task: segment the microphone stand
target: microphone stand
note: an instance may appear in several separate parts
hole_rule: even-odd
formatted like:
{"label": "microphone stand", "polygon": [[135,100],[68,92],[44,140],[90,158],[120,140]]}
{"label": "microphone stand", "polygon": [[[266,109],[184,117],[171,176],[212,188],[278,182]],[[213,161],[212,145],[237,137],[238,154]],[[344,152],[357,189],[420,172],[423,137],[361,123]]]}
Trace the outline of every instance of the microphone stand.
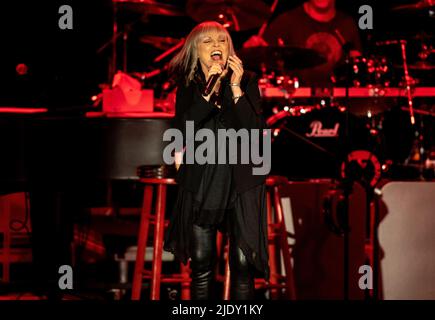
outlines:
{"label": "microphone stand", "polygon": [[[351,177],[345,175],[340,184],[343,191],[343,214],[342,227],[344,239],[343,244],[343,300],[349,300],[349,234],[350,230],[349,223],[349,198],[353,191],[353,186],[354,182]],[[351,78],[350,47],[349,43],[342,42],[342,47],[345,57],[345,68],[346,72],[345,83],[345,99],[344,99],[346,107],[345,124],[345,128],[344,132],[345,136],[345,148],[348,152],[350,149],[351,141],[349,133],[349,121],[350,107],[349,90]],[[345,167],[347,168],[349,163],[346,155],[345,162]]]}
{"label": "microphone stand", "polygon": [[[378,257],[379,253],[378,234],[377,229],[379,222],[379,201],[377,192],[370,183],[369,179],[365,174],[368,167],[362,168],[361,177],[357,177],[346,171],[352,169],[349,165],[349,158],[347,154],[344,161],[345,173],[339,188],[343,189],[342,208],[341,230],[344,237],[343,250],[343,296],[344,300],[349,300],[349,237],[351,229],[349,223],[349,200],[353,192],[354,184],[358,178],[364,188],[366,195],[365,250],[366,258],[372,266],[373,272],[373,289],[366,294],[366,299],[378,299],[378,289],[379,259]],[[345,83],[345,103],[346,107],[345,124],[345,149],[348,154],[351,150],[352,141],[349,133],[350,123],[350,111],[351,107],[350,103],[349,92],[351,79],[350,46],[348,42],[342,45],[345,56],[345,68],[346,72]],[[367,247],[371,249],[367,253]]]}
{"label": "microphone stand", "polygon": [[411,162],[414,155],[413,153],[415,148],[417,149],[418,159],[419,176],[420,180],[424,180],[423,173],[424,155],[422,149],[422,141],[424,137],[421,131],[421,123],[419,127],[417,126],[414,113],[413,100],[412,86],[414,83],[413,78],[409,74],[406,49],[407,41],[405,40],[400,40],[400,47],[401,51],[404,74],[405,85],[406,87],[408,110],[409,110],[410,122],[412,126],[414,133],[414,137],[413,148],[406,162],[407,165]]}

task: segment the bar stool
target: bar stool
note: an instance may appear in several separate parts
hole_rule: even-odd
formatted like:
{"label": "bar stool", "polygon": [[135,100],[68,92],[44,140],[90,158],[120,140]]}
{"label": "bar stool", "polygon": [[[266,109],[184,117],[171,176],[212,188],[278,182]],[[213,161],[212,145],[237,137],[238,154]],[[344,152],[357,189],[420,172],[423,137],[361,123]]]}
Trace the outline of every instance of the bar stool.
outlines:
{"label": "bar stool", "polygon": [[[262,279],[255,279],[255,289],[265,288],[270,290],[270,295],[271,299],[278,299],[280,296],[280,289],[284,289],[284,297],[291,300],[296,300],[296,294],[293,270],[291,259],[291,249],[287,239],[293,236],[288,233],[286,228],[279,191],[279,187],[288,183],[287,178],[279,176],[271,176],[266,179],[266,186],[267,192],[266,196],[267,204],[268,245],[270,275],[269,282]],[[230,292],[229,288],[230,284],[230,272],[228,254],[225,254],[225,265],[224,287],[223,300],[230,300]],[[280,257],[280,252],[282,255],[285,274],[281,274]],[[226,249],[228,252],[228,243]]]}
{"label": "bar stool", "polygon": [[[166,200],[166,194],[168,185],[176,185],[174,178],[155,178],[143,177],[139,180],[144,186],[144,195],[141,213],[137,246],[137,252],[132,287],[132,300],[139,300],[140,298],[143,279],[150,279],[150,296],[151,300],[160,300],[160,287],[161,283],[181,283],[181,299],[186,300],[190,299],[190,272],[189,267],[180,263],[181,267],[180,273],[172,274],[162,275],[162,260],[164,233],[165,227],[169,222],[165,220]],[[154,226],[153,243],[153,257],[151,270],[145,270],[145,253],[150,224]],[[153,189],[157,190],[154,209],[152,205],[153,199]]]}
{"label": "bar stool", "polygon": [[[32,262],[31,238],[28,233],[31,233],[31,223],[25,219],[20,231],[11,230],[11,221],[15,220],[19,222],[17,218],[21,219],[25,214],[26,207],[28,207],[28,195],[25,193],[11,193],[0,196],[0,236],[4,239],[0,245],[0,264],[2,271],[0,274],[0,283],[10,283],[10,268],[13,263],[28,263]],[[18,247],[14,247],[19,242],[22,246]]]}

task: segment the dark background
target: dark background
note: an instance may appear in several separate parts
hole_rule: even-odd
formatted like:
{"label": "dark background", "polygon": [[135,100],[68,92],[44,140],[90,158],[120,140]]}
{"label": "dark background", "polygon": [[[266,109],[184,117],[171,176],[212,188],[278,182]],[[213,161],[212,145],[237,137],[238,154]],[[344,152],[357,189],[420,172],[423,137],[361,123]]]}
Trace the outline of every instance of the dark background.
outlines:
{"label": "dark background", "polygon": [[[83,107],[90,103],[90,97],[100,92],[99,84],[110,83],[108,70],[112,47],[108,46],[101,53],[96,52],[112,37],[112,3],[108,0],[63,0],[35,1],[25,0],[23,1],[2,1],[0,5],[0,106],[38,106],[56,109],[66,107]],[[353,16],[356,22],[359,18],[358,9],[363,4],[371,5],[374,13],[374,30],[360,30],[365,53],[386,52],[391,59],[401,62],[398,47],[381,48],[373,45],[375,40],[396,39],[402,38],[410,39],[409,53],[411,62],[415,59],[420,43],[410,38],[421,32],[430,33],[434,28],[434,18],[430,18],[427,11],[416,12],[404,11],[399,13],[391,10],[394,6],[415,2],[402,0],[357,0],[351,1],[337,0],[337,7]],[[149,16],[147,18],[137,10],[123,9],[121,6],[118,18],[119,26],[121,30],[125,24],[131,24],[128,43],[127,72],[145,72],[160,68],[168,59],[154,65],[152,59],[164,52],[150,45],[139,42],[139,37],[146,35],[167,36],[177,38],[185,37],[196,23],[188,15],[181,17]],[[62,30],[58,29],[59,7],[64,4],[72,5],[73,11],[73,30]],[[258,30],[254,29],[232,34],[237,49]],[[300,4],[304,1],[279,1],[275,15]],[[30,68],[26,76],[18,76],[15,70],[17,63],[24,63]],[[165,81],[166,73],[143,85],[156,88]],[[161,2],[184,8],[187,0],[169,0]],[[121,41],[118,41],[118,68],[122,68],[121,51]],[[267,0],[268,5],[273,1]]]}
{"label": "dark background", "polygon": [[[0,6],[0,106],[45,107],[57,111],[88,108],[91,96],[100,93],[99,85],[110,83],[108,68],[111,56],[111,46],[97,53],[112,38],[112,4],[110,0],[55,0],[49,1],[22,0],[18,1],[1,1]],[[400,55],[397,47],[382,48],[373,45],[376,40],[410,39],[409,53],[411,63],[415,61],[419,43],[411,38],[420,32],[432,33],[434,29],[434,19],[428,17],[427,12],[410,13],[412,12],[394,13],[390,9],[397,5],[414,1],[372,0],[337,0],[337,7],[353,16],[356,21],[359,17],[358,8],[365,3],[371,5],[374,12],[374,30],[360,32],[364,45],[364,54],[377,53],[387,54],[395,63],[400,63]],[[168,60],[155,64],[151,61],[163,52],[151,45],[142,44],[139,40],[144,35],[166,36],[176,38],[185,37],[196,23],[189,16],[177,17],[150,16],[146,20],[141,13],[128,10],[120,10],[118,23],[121,31],[125,24],[131,24],[128,45],[128,72],[146,72],[162,67]],[[41,189],[40,198],[33,201],[32,207],[41,206],[33,212],[43,213],[44,218],[38,221],[48,230],[57,231],[48,221],[54,223],[52,217],[58,212],[47,205],[57,194]],[[59,142],[56,151],[59,145],[68,150],[70,141],[77,147],[82,136],[62,122],[54,122],[52,131],[61,140],[63,136],[59,132],[67,132],[71,140]],[[73,30],[62,30],[58,29],[59,7],[66,4],[71,5],[73,9]],[[35,167],[42,163],[60,170],[67,167],[69,175],[79,168],[73,159],[69,159],[66,166],[57,156],[45,163],[46,157],[41,156]],[[113,192],[129,204],[142,197],[139,189],[118,187],[126,192],[118,192],[117,185]],[[236,48],[240,48],[243,42],[259,30],[255,29],[232,34]],[[281,0],[275,15],[302,3],[302,1]],[[167,75],[163,74],[145,83],[147,87],[157,88],[166,81]],[[17,74],[15,68],[20,63],[26,64],[29,69],[27,75],[21,76]],[[48,261],[54,257],[53,252],[68,253],[63,249],[45,251],[49,258],[44,257],[38,261]],[[184,9],[186,0],[169,0],[165,2]],[[65,200],[65,206],[81,198],[73,193]],[[13,131],[6,130],[15,124],[6,120],[5,135],[13,135]],[[120,247],[125,244],[114,237],[112,247]],[[84,162],[91,158],[87,152],[78,153]],[[42,240],[52,241],[51,233],[46,233]],[[118,41],[118,56],[121,57],[121,42]],[[44,149],[40,149],[39,154],[51,154]],[[101,277],[107,272],[94,272]],[[121,59],[118,59],[118,69],[122,66]],[[76,187],[75,191],[84,193],[86,192]],[[39,136],[34,136],[32,141],[38,141]],[[77,204],[67,209],[74,211]],[[68,211],[64,218],[71,219]],[[49,141],[48,146],[57,145]],[[73,190],[76,185],[68,185]],[[91,190],[95,185],[88,185]],[[105,196],[103,189],[101,199]],[[117,223],[116,230],[121,229]],[[59,247],[65,243],[58,243]]]}

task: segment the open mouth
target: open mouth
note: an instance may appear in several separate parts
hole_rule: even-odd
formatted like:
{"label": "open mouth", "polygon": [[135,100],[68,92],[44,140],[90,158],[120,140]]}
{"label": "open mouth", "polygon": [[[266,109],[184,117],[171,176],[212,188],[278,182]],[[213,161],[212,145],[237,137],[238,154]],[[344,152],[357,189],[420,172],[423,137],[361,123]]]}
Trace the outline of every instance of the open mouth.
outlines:
{"label": "open mouth", "polygon": [[222,58],[222,52],[218,50],[216,50],[211,53],[211,58],[216,61],[219,60],[223,59]]}

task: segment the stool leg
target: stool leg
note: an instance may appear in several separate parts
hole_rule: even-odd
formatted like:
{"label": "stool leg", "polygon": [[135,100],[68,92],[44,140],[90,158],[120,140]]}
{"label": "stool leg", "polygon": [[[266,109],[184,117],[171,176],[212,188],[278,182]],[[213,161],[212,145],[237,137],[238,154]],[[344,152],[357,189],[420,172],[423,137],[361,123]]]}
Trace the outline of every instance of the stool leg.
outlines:
{"label": "stool leg", "polygon": [[224,287],[223,300],[230,300],[230,281],[231,273],[230,275],[229,256],[229,245],[227,244],[224,249],[225,251],[224,256],[225,254],[225,270],[224,283]]}
{"label": "stool leg", "polygon": [[277,299],[279,294],[278,293],[278,289],[274,286],[278,284],[278,272],[277,265],[276,242],[276,230],[272,227],[274,222],[273,219],[273,212],[271,198],[270,190],[269,189],[266,195],[267,207],[267,221],[269,238],[268,241],[269,265],[270,269],[270,277],[269,281],[272,287],[270,290],[271,299]]}
{"label": "stool leg", "polygon": [[284,216],[282,210],[281,200],[279,194],[279,190],[278,186],[273,186],[274,192],[274,203],[276,218],[278,225],[279,225],[281,248],[283,256],[286,273],[286,277],[287,295],[292,300],[296,299],[296,294],[294,282],[293,269],[291,263],[290,248],[288,243],[286,226],[285,225]]}
{"label": "stool leg", "polygon": [[[128,283],[128,261],[124,260],[120,260],[122,261],[119,261],[119,282],[120,284],[124,284]],[[125,295],[125,289],[120,289],[119,292],[119,299]]]}
{"label": "stool leg", "polygon": [[11,245],[11,237],[9,225],[10,220],[11,216],[10,200],[6,197],[4,201],[4,210],[1,211],[5,212],[5,226],[3,250],[4,259],[3,268],[3,279],[2,279],[5,283],[9,283],[10,281],[10,263],[11,259],[10,255]]}
{"label": "stool leg", "polygon": [[151,300],[158,300],[160,297],[160,287],[161,277],[162,257],[163,244],[164,232],[165,211],[166,203],[166,185],[159,184],[157,188],[156,219],[156,223],[154,235],[154,246],[152,267],[151,288]]}
{"label": "stool leg", "polygon": [[139,231],[137,248],[137,252],[134,271],[132,287],[132,300],[139,300],[140,298],[142,284],[145,253],[148,234],[149,224],[151,205],[152,204],[153,186],[151,185],[145,185],[144,190],[144,196],[142,208],[141,213]]}
{"label": "stool leg", "polygon": [[[224,246],[223,245],[224,236],[223,235],[220,231],[217,232],[216,249],[217,257],[219,257],[220,258],[222,254],[222,250]],[[217,264],[217,269],[218,269],[218,265],[220,264]],[[220,273],[216,272],[216,275]],[[219,271],[220,270],[217,270],[215,271]]]}
{"label": "stool leg", "polygon": [[189,300],[191,299],[190,290],[190,285],[189,268],[190,270],[189,263],[186,265],[180,263],[181,273],[182,276],[185,281],[184,280],[181,284],[181,299],[184,300]]}
{"label": "stool leg", "polygon": [[225,270],[223,275],[221,274],[220,263],[221,260],[224,256],[223,251],[225,248],[225,242],[224,244],[225,238],[224,236],[218,229],[217,233],[216,242],[216,254],[218,262],[215,267],[215,275],[216,281],[221,281],[225,276]]}

